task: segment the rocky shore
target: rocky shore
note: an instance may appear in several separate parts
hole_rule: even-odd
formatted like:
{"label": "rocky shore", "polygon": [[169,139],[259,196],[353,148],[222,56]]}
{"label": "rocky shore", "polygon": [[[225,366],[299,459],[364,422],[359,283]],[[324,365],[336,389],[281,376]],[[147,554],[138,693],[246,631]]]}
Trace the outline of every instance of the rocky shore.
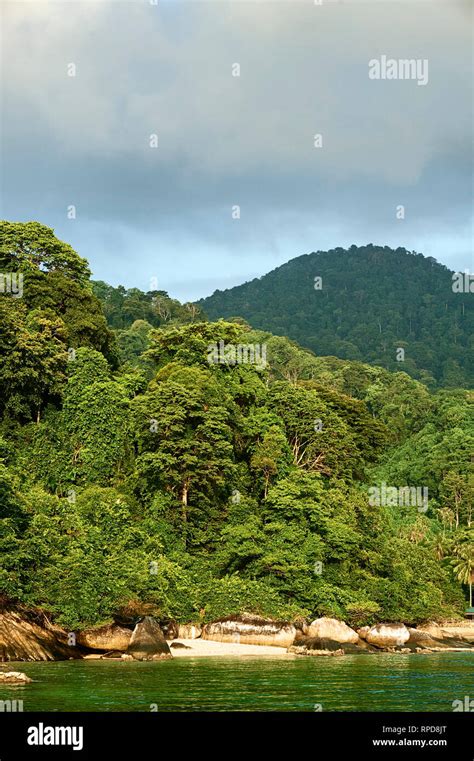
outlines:
{"label": "rocky shore", "polygon": [[62,629],[52,623],[44,613],[21,606],[15,606],[10,609],[4,609],[0,611],[0,662],[19,661],[42,661],[65,660],[71,658],[80,658],[82,654],[68,644],[68,634]]}
{"label": "rocky shore", "polygon": [[44,613],[18,607],[0,611],[0,662],[80,659],[165,660],[176,657],[256,655],[269,656],[339,656],[352,654],[453,652],[474,650],[474,622],[465,620],[441,623],[429,623],[412,628],[402,623],[381,623],[354,629],[338,619],[323,617],[310,622],[300,621],[294,623],[267,619],[246,613],[202,625],[196,622],[181,624],[171,621],[161,621],[151,616],[145,616],[135,622],[113,623],[76,632],[67,632],[49,621]]}

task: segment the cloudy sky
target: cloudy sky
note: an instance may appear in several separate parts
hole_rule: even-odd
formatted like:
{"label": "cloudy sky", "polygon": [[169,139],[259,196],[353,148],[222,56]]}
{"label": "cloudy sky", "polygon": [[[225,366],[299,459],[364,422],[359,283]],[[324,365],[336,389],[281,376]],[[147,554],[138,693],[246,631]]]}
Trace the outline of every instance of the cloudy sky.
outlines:
{"label": "cloudy sky", "polygon": [[[297,256],[319,249],[369,243],[405,247],[434,257],[453,269],[473,269],[471,3],[452,0],[385,2],[290,0],[167,0],[68,0],[47,2],[18,0],[3,3],[2,217],[14,220],[38,220],[52,227],[90,261],[95,278],[148,290],[154,282],[180,300],[194,299],[258,276]],[[428,82],[422,85],[415,79],[369,79],[369,60],[382,58],[428,60]],[[75,206],[76,219],[67,218],[70,206]]]}

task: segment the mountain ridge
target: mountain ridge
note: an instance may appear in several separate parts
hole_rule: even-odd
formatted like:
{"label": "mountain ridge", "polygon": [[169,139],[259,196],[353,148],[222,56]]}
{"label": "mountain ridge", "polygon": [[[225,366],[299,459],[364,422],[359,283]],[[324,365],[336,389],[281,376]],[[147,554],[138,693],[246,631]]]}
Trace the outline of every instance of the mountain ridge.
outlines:
{"label": "mountain ridge", "polygon": [[330,355],[377,364],[391,370],[402,370],[432,386],[469,386],[473,382],[474,370],[470,356],[474,326],[471,293],[454,293],[453,288],[453,271],[433,258],[401,248],[394,249],[369,244],[361,247],[339,248],[300,255],[262,276],[230,289],[215,291],[212,295],[197,302],[211,319],[241,316],[255,328],[286,336],[320,355]]}

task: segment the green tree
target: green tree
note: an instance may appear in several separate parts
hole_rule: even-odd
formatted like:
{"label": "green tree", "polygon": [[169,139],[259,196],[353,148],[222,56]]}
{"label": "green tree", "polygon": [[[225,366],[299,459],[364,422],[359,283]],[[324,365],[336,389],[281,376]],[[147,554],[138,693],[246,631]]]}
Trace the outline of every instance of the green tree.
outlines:
{"label": "green tree", "polygon": [[209,509],[229,491],[234,466],[232,448],[229,409],[220,399],[220,387],[210,371],[195,367],[176,367],[168,371],[165,378],[159,374],[146,394],[133,400],[134,416],[138,450],[138,455],[136,464],[139,487],[145,494],[157,488],[170,492],[180,505],[183,535],[192,542],[207,535],[207,522],[210,516]]}
{"label": "green tree", "polygon": [[108,365],[103,355],[90,349],[82,348],[76,352],[74,360],[69,363],[70,373],[68,383],[64,392],[63,415],[64,426],[69,435],[72,452],[72,463],[76,480],[106,484],[124,470],[129,450],[129,401],[122,385],[110,378]]}
{"label": "green tree", "polygon": [[264,498],[267,497],[269,485],[272,478],[289,470],[291,459],[291,452],[286,438],[283,431],[277,426],[271,426],[264,434],[262,440],[257,443],[253,454],[250,461],[251,468],[256,472],[262,474],[264,485]]}
{"label": "green tree", "polygon": [[474,543],[468,539],[468,540],[456,546],[454,550],[454,556],[451,561],[454,572],[458,581],[469,587],[469,605],[472,609],[473,604],[472,591],[472,587],[474,579]]}
{"label": "green tree", "polygon": [[0,298],[0,412],[21,419],[40,419],[41,409],[50,401],[58,398],[66,379],[67,353],[65,342],[65,326],[59,318],[49,318],[39,311],[28,312],[23,304]]}
{"label": "green tree", "polygon": [[89,279],[90,271],[86,260],[81,258],[70,245],[57,239],[52,229],[37,222],[30,222],[24,223],[18,222],[0,221],[0,271],[20,271],[28,274],[39,270],[45,272],[60,272],[66,275],[69,279],[85,285]]}

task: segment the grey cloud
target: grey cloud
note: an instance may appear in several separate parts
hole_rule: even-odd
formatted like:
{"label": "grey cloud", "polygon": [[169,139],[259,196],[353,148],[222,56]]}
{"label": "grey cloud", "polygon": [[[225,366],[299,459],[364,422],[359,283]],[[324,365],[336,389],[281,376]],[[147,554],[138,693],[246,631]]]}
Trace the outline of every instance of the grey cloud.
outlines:
{"label": "grey cloud", "polygon": [[[406,246],[434,256],[455,269],[471,266],[470,185],[472,181],[470,39],[465,3],[326,3],[183,3],[68,3],[17,3],[6,3],[3,64],[5,91],[2,154],[4,177],[3,214],[9,218],[37,218],[52,226],[90,259],[95,272],[112,283],[122,277],[126,285],[145,285],[157,268],[166,288],[181,298],[196,298],[212,287],[224,287],[262,273],[289,258],[322,247],[370,242]],[[415,81],[370,81],[367,61],[382,54],[400,58],[420,57],[429,59],[429,85],[420,88]],[[65,219],[66,206],[76,203],[79,217],[73,224]],[[406,205],[405,221],[394,218],[397,204]],[[241,205],[241,220],[231,220],[231,205]],[[77,64],[77,77],[66,77],[66,64]],[[159,135],[158,149],[148,147],[151,132]],[[241,63],[241,77],[230,76],[233,62]],[[314,133],[323,134],[323,148],[313,147]]]}

